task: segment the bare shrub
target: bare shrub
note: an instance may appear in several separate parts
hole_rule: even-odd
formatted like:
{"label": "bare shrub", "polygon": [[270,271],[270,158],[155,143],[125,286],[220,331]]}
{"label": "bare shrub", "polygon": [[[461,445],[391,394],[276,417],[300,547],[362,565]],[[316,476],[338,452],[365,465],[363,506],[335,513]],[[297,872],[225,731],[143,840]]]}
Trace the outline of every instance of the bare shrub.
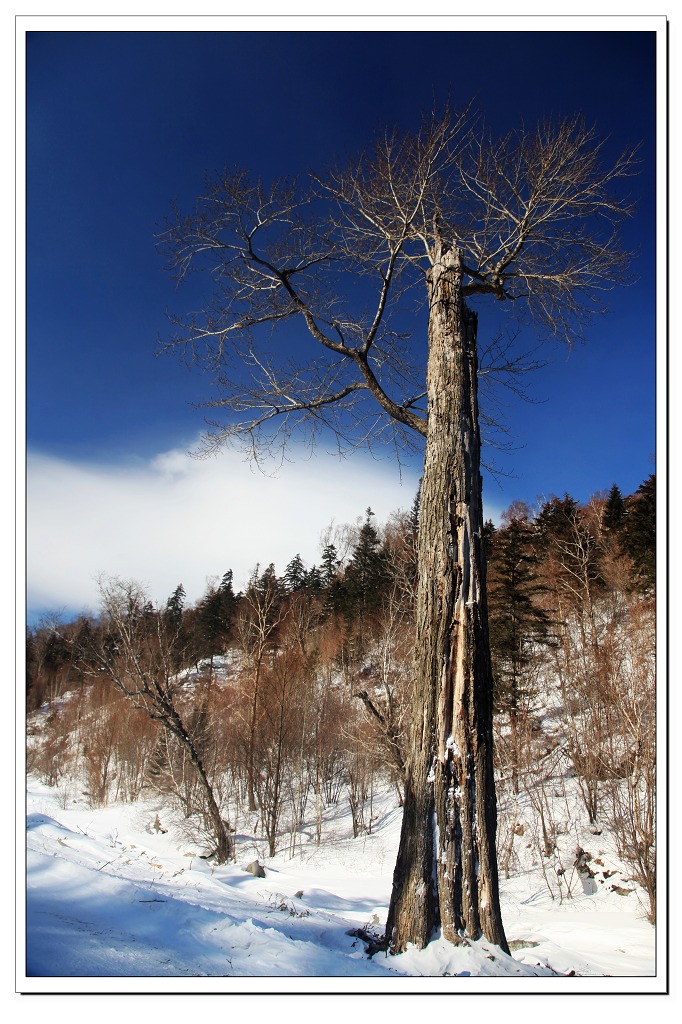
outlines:
{"label": "bare shrub", "polygon": [[101,716],[90,724],[87,740],[83,743],[83,766],[90,803],[94,807],[105,806],[108,802],[111,789],[116,779],[116,767],[114,726],[109,708]]}
{"label": "bare shrub", "polygon": [[175,618],[152,606],[145,591],[136,582],[103,578],[99,581],[102,604],[102,627],[88,647],[88,664],[92,675],[105,677],[134,706],[163,727],[183,751],[182,760],[190,763],[198,786],[203,790],[203,801],[212,824],[215,856],[219,863],[234,857],[234,846],[229,826],[224,821],[194,736],[179,710],[178,693],[187,673],[178,673],[178,662],[185,644],[181,626]]}
{"label": "bare shrub", "polygon": [[649,600],[636,600],[630,605],[627,618],[612,631],[611,644],[613,667],[611,677],[614,703],[618,706],[617,727],[611,735],[611,757],[613,780],[610,789],[609,823],[615,834],[620,855],[630,866],[634,880],[644,889],[649,903],[648,918],[653,925],[656,919],[656,803],[657,781],[656,734],[655,605]]}
{"label": "bare shrub", "polygon": [[67,714],[64,709],[54,709],[49,715],[43,729],[32,746],[28,767],[38,775],[42,782],[49,786],[55,787],[66,777],[72,773],[77,757],[77,746],[73,732],[73,723],[71,715]]}
{"label": "bare shrub", "polygon": [[154,722],[142,711],[134,707],[122,698],[117,701],[115,715],[116,727],[114,735],[117,772],[117,783],[116,798],[131,802],[139,798],[144,787],[147,771],[159,731],[158,725]]}

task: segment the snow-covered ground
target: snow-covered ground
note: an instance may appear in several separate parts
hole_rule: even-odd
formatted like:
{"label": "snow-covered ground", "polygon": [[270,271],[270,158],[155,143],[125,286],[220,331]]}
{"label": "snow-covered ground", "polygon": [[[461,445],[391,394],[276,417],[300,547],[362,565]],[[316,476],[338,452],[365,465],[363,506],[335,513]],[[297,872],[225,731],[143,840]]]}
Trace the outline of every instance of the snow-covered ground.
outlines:
{"label": "snow-covered ground", "polygon": [[[436,940],[424,951],[411,950],[400,956],[367,955],[363,941],[350,933],[356,928],[381,929],[386,918],[401,815],[390,792],[376,804],[373,834],[354,839],[343,804],[325,827],[325,843],[316,846],[312,828],[290,859],[287,848],[271,860],[256,837],[237,835],[237,864],[216,866],[201,857],[201,848],[185,840],[161,800],[92,809],[84,796],[60,793],[29,777],[27,804],[25,976],[19,934],[17,989],[26,992],[168,991],[198,992],[337,991],[342,977],[344,991],[419,992],[535,991],[540,992],[652,992],[665,990],[664,966],[656,958],[656,930],[646,921],[644,904],[632,883],[625,885],[606,836],[587,835],[581,842],[591,855],[594,880],[584,887],[573,867],[562,884],[572,895],[553,900],[541,867],[530,860],[502,885],[503,915],[512,958],[481,941],[457,948]],[[266,877],[255,877],[243,869],[258,856]]]}

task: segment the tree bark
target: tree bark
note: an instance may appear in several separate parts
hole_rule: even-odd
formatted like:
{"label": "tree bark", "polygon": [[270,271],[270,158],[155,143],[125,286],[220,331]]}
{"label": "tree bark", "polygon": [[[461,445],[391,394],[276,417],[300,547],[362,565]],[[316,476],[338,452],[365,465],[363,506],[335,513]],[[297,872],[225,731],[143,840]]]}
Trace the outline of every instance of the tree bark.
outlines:
{"label": "tree bark", "polygon": [[438,932],[454,943],[483,936],[508,951],[500,913],[495,843],[496,823],[492,738],[492,676],[489,649],[484,557],[477,391],[476,316],[462,300],[461,252],[454,249],[438,253],[429,277],[428,423],[418,542],[417,630],[415,654],[414,715],[409,754],[402,828],[385,939],[392,953],[402,952],[410,942],[422,949]]}
{"label": "tree bark", "polygon": [[262,660],[262,654],[259,650],[255,668],[254,686],[252,698],[247,755],[247,795],[249,812],[254,812],[257,808],[257,803],[255,791],[255,743],[259,689]]}
{"label": "tree bark", "polygon": [[176,709],[172,707],[166,719],[162,719],[163,724],[175,735],[185,749],[196,772],[205,797],[207,814],[211,821],[216,845],[214,855],[217,863],[222,864],[234,859],[235,854],[234,843],[231,837],[228,824],[223,820],[211,783],[204,767],[203,762],[192,738],[186,730]]}

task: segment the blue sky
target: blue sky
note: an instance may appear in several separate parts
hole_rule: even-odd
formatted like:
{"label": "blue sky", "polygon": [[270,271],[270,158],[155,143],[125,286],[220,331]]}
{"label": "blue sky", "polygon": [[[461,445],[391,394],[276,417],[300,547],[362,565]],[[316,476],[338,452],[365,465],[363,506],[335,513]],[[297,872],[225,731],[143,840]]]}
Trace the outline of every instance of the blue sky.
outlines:
{"label": "blue sky", "polygon": [[[320,531],[334,518],[337,524],[357,517],[371,504],[380,518],[411,503],[419,473],[418,459],[406,460],[402,480],[394,461],[359,455],[338,464],[322,453],[314,460],[298,447],[276,478],[265,485],[234,453],[200,464],[182,454],[194,446],[204,420],[191,404],[207,396],[207,378],[155,353],[157,337],[170,334],[165,310],[184,312],[202,299],[200,284],[176,292],[153,239],[175,197],[186,208],[202,188],[204,174],[230,163],[253,169],[264,178],[300,174],[355,151],[388,123],[416,127],[421,112],[450,96],[456,107],[472,98],[495,130],[580,112],[609,138],[610,153],[641,141],[642,172],[633,184],[639,214],[626,228],[625,243],[638,250],[636,285],[610,294],[611,315],[598,321],[570,357],[556,345],[546,346],[549,363],[529,384],[535,404],[508,401],[505,411],[516,450],[493,458],[506,477],[484,478],[484,501],[492,516],[516,499],[567,491],[580,501],[615,482],[628,494],[655,469],[655,33],[589,30],[589,19],[576,19],[581,31],[217,32],[69,31],[69,19],[63,19],[65,31],[34,31],[27,36],[26,60],[28,597],[30,615],[61,607],[69,614],[94,603],[93,577],[99,570],[141,577],[160,600],[181,580],[195,600],[209,577],[233,567],[238,578],[257,562],[275,561],[279,572],[298,550],[311,562],[317,557]],[[492,329],[495,317],[480,305],[479,338]]]}

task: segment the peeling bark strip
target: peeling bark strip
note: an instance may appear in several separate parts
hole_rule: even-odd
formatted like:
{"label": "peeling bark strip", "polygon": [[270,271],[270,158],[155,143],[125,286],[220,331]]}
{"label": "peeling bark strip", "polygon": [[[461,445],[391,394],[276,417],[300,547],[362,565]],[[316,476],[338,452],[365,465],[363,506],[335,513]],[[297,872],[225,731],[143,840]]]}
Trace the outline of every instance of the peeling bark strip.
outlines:
{"label": "peeling bark strip", "polygon": [[481,545],[482,511],[477,392],[476,315],[465,305],[462,295],[461,252],[454,249],[438,253],[429,279],[428,425],[419,530],[419,570],[414,698],[422,714],[411,738],[402,829],[386,932],[387,943],[392,952],[403,951],[409,942],[423,948],[440,926],[443,937],[455,942],[482,936],[508,951],[499,906],[495,844],[496,822],[492,741],[492,679],[489,650],[484,564]]}

